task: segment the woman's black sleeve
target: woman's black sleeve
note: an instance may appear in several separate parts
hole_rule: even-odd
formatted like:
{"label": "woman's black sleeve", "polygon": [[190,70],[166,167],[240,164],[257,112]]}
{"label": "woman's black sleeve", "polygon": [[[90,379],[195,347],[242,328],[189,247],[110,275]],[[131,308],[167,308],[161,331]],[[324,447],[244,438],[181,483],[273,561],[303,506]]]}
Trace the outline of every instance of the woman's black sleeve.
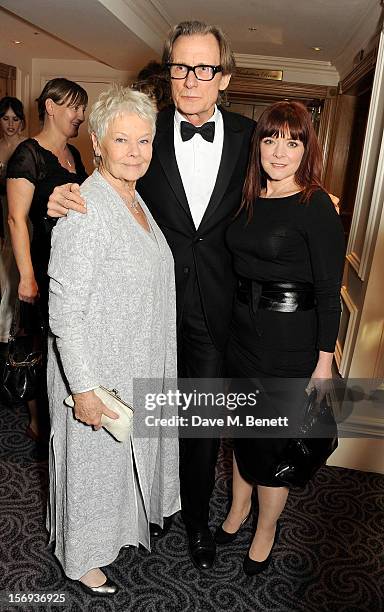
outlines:
{"label": "woman's black sleeve", "polygon": [[38,171],[39,173],[37,155],[36,151],[31,142],[26,141],[19,144],[10,158],[7,167],[7,178],[25,178],[34,185],[36,185],[38,180]]}
{"label": "woman's black sleeve", "polygon": [[322,351],[329,352],[334,352],[339,327],[341,308],[340,293],[345,253],[345,244],[343,228],[339,217],[329,196],[323,191],[319,190],[312,195],[305,212],[306,237],[309,251],[317,306],[318,320],[318,337],[317,348]]}

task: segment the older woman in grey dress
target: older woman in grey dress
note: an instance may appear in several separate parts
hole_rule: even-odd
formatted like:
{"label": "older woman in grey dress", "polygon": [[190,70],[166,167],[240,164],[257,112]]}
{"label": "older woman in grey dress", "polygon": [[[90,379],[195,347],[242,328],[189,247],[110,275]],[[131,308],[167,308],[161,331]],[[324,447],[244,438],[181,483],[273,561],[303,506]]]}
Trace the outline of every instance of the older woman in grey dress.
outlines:
{"label": "older woman in grey dress", "polygon": [[[101,414],[116,417],[92,391],[98,386],[116,388],[124,401],[134,404],[133,378],[156,379],[159,393],[163,390],[164,377],[176,378],[175,288],[172,255],[162,234],[135,188],[136,180],[145,174],[151,159],[156,113],[147,95],[128,89],[116,87],[101,95],[91,110],[89,126],[98,168],[82,185],[81,192],[87,204],[87,215],[70,211],[68,217],[60,220],[53,232],[50,266],[50,324],[53,338],[49,354],[48,381],[52,427],[50,451],[50,509],[48,520],[51,542],[55,542],[55,553],[68,577],[79,581],[89,593],[105,595],[115,594],[118,588],[99,568],[114,561],[123,545],[150,547],[149,522],[163,525],[163,518],[179,510],[178,439],[162,436],[161,431],[146,438],[135,436],[135,426],[130,441],[119,443],[101,427]],[[76,405],[73,410],[63,403],[70,392]],[[146,407],[135,404],[134,420]]]}

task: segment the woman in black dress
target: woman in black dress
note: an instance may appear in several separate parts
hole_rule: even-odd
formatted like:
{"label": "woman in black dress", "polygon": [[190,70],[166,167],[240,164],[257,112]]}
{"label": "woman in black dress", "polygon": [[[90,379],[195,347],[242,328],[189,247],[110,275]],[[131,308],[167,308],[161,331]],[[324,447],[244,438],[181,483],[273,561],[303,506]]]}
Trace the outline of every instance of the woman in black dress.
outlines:
{"label": "woman in black dress", "polygon": [[6,170],[8,161],[17,147],[26,138],[23,134],[25,127],[25,116],[22,102],[16,98],[7,96],[0,100],[0,343],[8,343],[10,329],[12,321],[14,305],[18,280],[18,275],[12,249],[7,220],[8,216],[8,207],[6,199]]}
{"label": "woman in black dress", "polygon": [[[63,78],[57,78],[48,82],[37,100],[39,117],[43,125],[36,137],[24,140],[16,149],[8,163],[7,170],[7,192],[9,211],[9,224],[13,249],[20,277],[18,288],[18,296],[21,301],[33,304],[38,297],[43,318],[48,322],[48,294],[49,280],[47,273],[50,251],[51,231],[55,222],[46,218],[48,198],[55,186],[71,182],[82,183],[87,176],[78,150],[67,141],[77,136],[79,127],[84,120],[84,114],[88,99],[86,91],[76,83]],[[27,431],[29,436],[37,439],[39,435],[38,411],[36,405],[30,407],[31,421]],[[42,410],[47,406],[46,393],[43,388],[38,401]],[[31,241],[28,229],[28,216],[32,224],[33,234]]]}
{"label": "woman in black dress", "polygon": [[[331,199],[321,186],[321,153],[309,114],[304,106],[295,102],[279,102],[268,108],[260,119],[254,137],[240,212],[227,231],[227,242],[233,254],[234,268],[239,278],[227,358],[229,376],[243,380],[241,390],[252,388],[252,380],[261,381],[263,390],[258,404],[253,409],[255,416],[282,417],[295,405],[292,398],[302,397],[307,380],[318,388],[325,379],[332,379],[331,368],[340,315],[340,289],[344,258],[344,238],[341,223]],[[269,564],[272,548],[278,534],[278,519],[285,505],[289,490],[275,475],[277,466],[283,458],[288,438],[234,439],[232,504],[228,516],[216,534],[216,541],[222,544],[232,541],[250,513],[253,485],[257,486],[259,511],[256,531],[243,565],[245,573],[252,575],[263,571]]]}

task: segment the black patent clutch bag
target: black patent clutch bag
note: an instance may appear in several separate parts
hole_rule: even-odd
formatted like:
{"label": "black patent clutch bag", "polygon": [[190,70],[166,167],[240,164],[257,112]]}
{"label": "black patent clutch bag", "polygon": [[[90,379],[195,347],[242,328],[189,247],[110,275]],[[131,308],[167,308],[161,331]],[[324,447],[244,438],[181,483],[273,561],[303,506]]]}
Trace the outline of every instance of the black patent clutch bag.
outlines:
{"label": "black patent clutch bag", "polygon": [[302,417],[299,427],[299,436],[289,441],[284,453],[284,457],[276,467],[274,477],[283,485],[291,487],[304,487],[317,471],[327,460],[338,446],[337,427],[331,403],[330,395],[326,394],[321,402],[317,402],[317,393],[314,388],[305,400],[302,412]]}

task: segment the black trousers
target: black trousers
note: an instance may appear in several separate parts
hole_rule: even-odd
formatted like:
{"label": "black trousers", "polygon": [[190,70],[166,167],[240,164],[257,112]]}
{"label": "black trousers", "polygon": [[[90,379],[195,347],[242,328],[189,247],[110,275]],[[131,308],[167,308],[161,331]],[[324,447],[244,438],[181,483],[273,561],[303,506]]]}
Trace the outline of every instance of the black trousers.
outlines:
{"label": "black trousers", "polygon": [[[180,479],[182,516],[187,528],[198,529],[207,526],[209,517],[209,504],[215,482],[215,469],[220,443],[219,438],[180,438]],[[211,339],[206,325],[197,284],[192,282],[178,337],[178,351],[179,377],[184,379],[193,378],[205,379],[210,378],[222,378],[223,372],[224,354],[216,349]]]}

